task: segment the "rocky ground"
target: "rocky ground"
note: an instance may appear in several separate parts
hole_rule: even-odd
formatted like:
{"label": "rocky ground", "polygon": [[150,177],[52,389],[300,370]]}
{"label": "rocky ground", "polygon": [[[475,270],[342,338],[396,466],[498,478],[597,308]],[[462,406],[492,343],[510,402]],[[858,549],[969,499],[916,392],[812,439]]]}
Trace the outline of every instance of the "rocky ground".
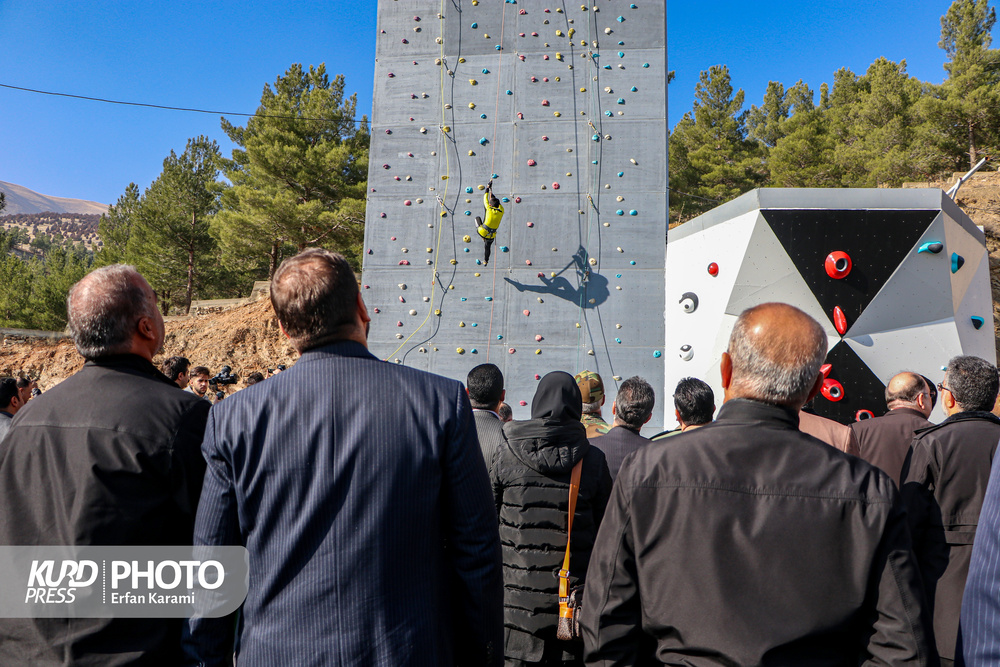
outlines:
{"label": "rocky ground", "polygon": [[[225,364],[241,377],[239,383],[226,389],[241,388],[246,375],[282,364],[291,365],[297,355],[278,329],[276,319],[268,299],[259,297],[251,302],[218,312],[167,321],[164,353],[154,361],[159,362],[166,356],[179,355],[187,357],[195,365],[206,365],[214,374]],[[82,360],[69,340],[50,341],[6,336],[0,349],[0,376],[26,374],[39,378],[39,385],[43,390],[70,375],[82,366]],[[977,224],[984,227],[990,256],[991,276],[994,307],[994,329],[1000,358],[1000,217],[1000,171],[976,174],[959,192],[958,203]],[[956,181],[954,177],[948,181],[908,184],[904,187],[939,187],[946,189]]]}

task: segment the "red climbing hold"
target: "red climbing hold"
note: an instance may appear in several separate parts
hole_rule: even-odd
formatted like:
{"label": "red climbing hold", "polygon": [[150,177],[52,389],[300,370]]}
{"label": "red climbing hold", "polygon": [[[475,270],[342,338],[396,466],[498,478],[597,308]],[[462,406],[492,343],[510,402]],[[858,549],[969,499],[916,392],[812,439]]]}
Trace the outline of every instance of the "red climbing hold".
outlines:
{"label": "red climbing hold", "polygon": [[832,371],[832,365],[828,363],[824,364],[820,367],[820,372],[825,380],[828,377]]}
{"label": "red climbing hold", "polygon": [[837,331],[840,335],[845,335],[847,328],[847,322],[846,317],[843,311],[839,306],[835,306],[833,313],[834,324]]}
{"label": "red climbing hold", "polygon": [[850,273],[852,266],[852,262],[848,254],[842,251],[834,251],[829,254],[825,261],[825,268],[828,275],[834,279],[843,279]]}
{"label": "red climbing hold", "polygon": [[719,267],[717,263],[713,262],[709,264],[707,269],[709,274],[714,277],[718,275],[719,271]]}
{"label": "red climbing hold", "polygon": [[870,410],[866,409],[861,409],[856,412],[855,421],[860,421],[868,419],[871,419],[875,417],[874,413]]}
{"label": "red climbing hold", "polygon": [[531,167],[535,166],[536,165],[536,161],[533,159],[528,159],[527,161],[527,165]]}
{"label": "red climbing hold", "polygon": [[840,401],[844,395],[844,389],[839,381],[828,378],[824,380],[821,390],[822,395],[827,399],[833,402]]}

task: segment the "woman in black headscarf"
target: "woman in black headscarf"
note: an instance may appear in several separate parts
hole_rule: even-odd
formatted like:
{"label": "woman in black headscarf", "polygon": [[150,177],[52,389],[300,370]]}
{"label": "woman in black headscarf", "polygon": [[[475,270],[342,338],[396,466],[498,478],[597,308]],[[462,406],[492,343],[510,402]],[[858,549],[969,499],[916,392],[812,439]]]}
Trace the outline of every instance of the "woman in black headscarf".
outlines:
{"label": "woman in black headscarf", "polygon": [[568,373],[557,371],[542,377],[532,403],[531,420],[510,422],[503,427],[508,443],[502,447],[491,473],[500,524],[505,584],[505,655],[507,667],[526,665],[582,665],[582,643],[557,639],[559,573],[566,550],[570,478],[574,466],[582,460],[582,470],[571,535],[570,586],[584,583],[592,547],[611,492],[612,482],[603,452],[589,444],[581,419],[582,397],[575,381]]}

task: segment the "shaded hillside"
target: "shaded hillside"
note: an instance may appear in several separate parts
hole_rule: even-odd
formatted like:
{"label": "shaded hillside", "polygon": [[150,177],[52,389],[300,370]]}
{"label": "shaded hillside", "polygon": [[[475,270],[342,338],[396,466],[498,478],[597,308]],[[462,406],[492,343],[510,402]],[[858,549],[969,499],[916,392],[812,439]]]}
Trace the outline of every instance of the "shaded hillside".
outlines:
{"label": "shaded hillside", "polygon": [[58,197],[41,194],[23,186],[11,183],[0,181],[0,191],[6,195],[6,205],[4,212],[8,214],[53,212],[58,213],[76,213],[101,215],[107,212],[108,206],[94,201]]}

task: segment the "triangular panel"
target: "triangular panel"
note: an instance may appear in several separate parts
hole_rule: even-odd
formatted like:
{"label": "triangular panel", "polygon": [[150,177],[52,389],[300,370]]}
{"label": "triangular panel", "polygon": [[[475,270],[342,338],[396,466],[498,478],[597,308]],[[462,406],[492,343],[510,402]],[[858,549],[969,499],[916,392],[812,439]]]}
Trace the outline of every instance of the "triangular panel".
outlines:
{"label": "triangular panel", "polygon": [[[974,272],[974,277],[971,286],[966,290],[964,299],[956,311],[955,321],[964,354],[978,356],[994,364],[996,356],[993,320],[993,309],[992,296],[989,288],[990,282],[988,257],[984,254]],[[973,316],[981,318],[983,322],[980,328],[976,329],[972,320]],[[967,263],[962,270],[970,269],[970,274],[973,272]]]}
{"label": "triangular panel", "polygon": [[913,371],[932,378],[940,378],[940,369],[950,357],[962,353],[960,341],[953,318],[887,331],[851,337],[845,340],[858,355],[884,383],[897,373],[903,371]]}
{"label": "triangular panel", "polygon": [[885,386],[881,381],[847,343],[839,341],[828,353],[826,361],[832,368],[828,379],[839,381],[843,387],[843,397],[838,401],[827,400],[822,394],[813,399],[812,406],[817,414],[842,423],[848,424],[854,421],[858,410],[865,409],[870,410],[878,417],[886,412],[884,397]]}
{"label": "triangular panel", "polygon": [[[791,210],[763,210],[763,215],[826,313],[831,313],[838,305],[845,313],[848,323],[856,321],[869,303],[884,285],[938,212],[933,210],[834,210],[795,209]],[[851,271],[842,279],[830,278],[825,268],[825,259],[833,251],[843,251],[851,257]]]}
{"label": "triangular panel", "polygon": [[774,301],[788,303],[800,308],[821,323],[831,338],[839,338],[829,314],[825,312],[767,222],[760,218],[755,227],[748,246],[752,249],[744,258],[734,285],[726,310],[726,314],[738,316],[745,309],[764,303]]}
{"label": "triangular panel", "polygon": [[[666,297],[666,317],[669,324],[666,328],[665,363],[665,376],[668,387],[684,376],[705,377],[718,362],[719,356],[710,345],[723,325],[727,303],[749,245],[754,226],[759,222],[759,212],[754,210],[706,229],[697,234],[669,242],[667,249]],[[685,293],[693,293],[699,299],[697,308],[688,313],[680,302]],[[679,355],[680,348],[685,345],[693,346],[693,355],[689,361],[682,360]],[[713,276],[707,271],[709,262],[718,266],[717,274]]]}
{"label": "triangular panel", "polygon": [[945,216],[946,220],[945,232],[946,236],[946,248],[941,254],[951,270],[952,255],[957,254],[963,258],[964,262],[961,267],[951,276],[951,283],[954,308],[957,309],[962,302],[968,289],[974,278],[979,261],[986,252],[984,240],[971,234],[958,223]]}
{"label": "triangular panel", "polygon": [[911,248],[891,277],[865,309],[855,323],[849,323],[848,337],[855,336],[942,320],[951,317],[954,313],[950,292],[950,261],[944,249],[939,253],[919,252],[920,247],[927,243],[944,242],[946,221],[943,214],[939,214]]}

